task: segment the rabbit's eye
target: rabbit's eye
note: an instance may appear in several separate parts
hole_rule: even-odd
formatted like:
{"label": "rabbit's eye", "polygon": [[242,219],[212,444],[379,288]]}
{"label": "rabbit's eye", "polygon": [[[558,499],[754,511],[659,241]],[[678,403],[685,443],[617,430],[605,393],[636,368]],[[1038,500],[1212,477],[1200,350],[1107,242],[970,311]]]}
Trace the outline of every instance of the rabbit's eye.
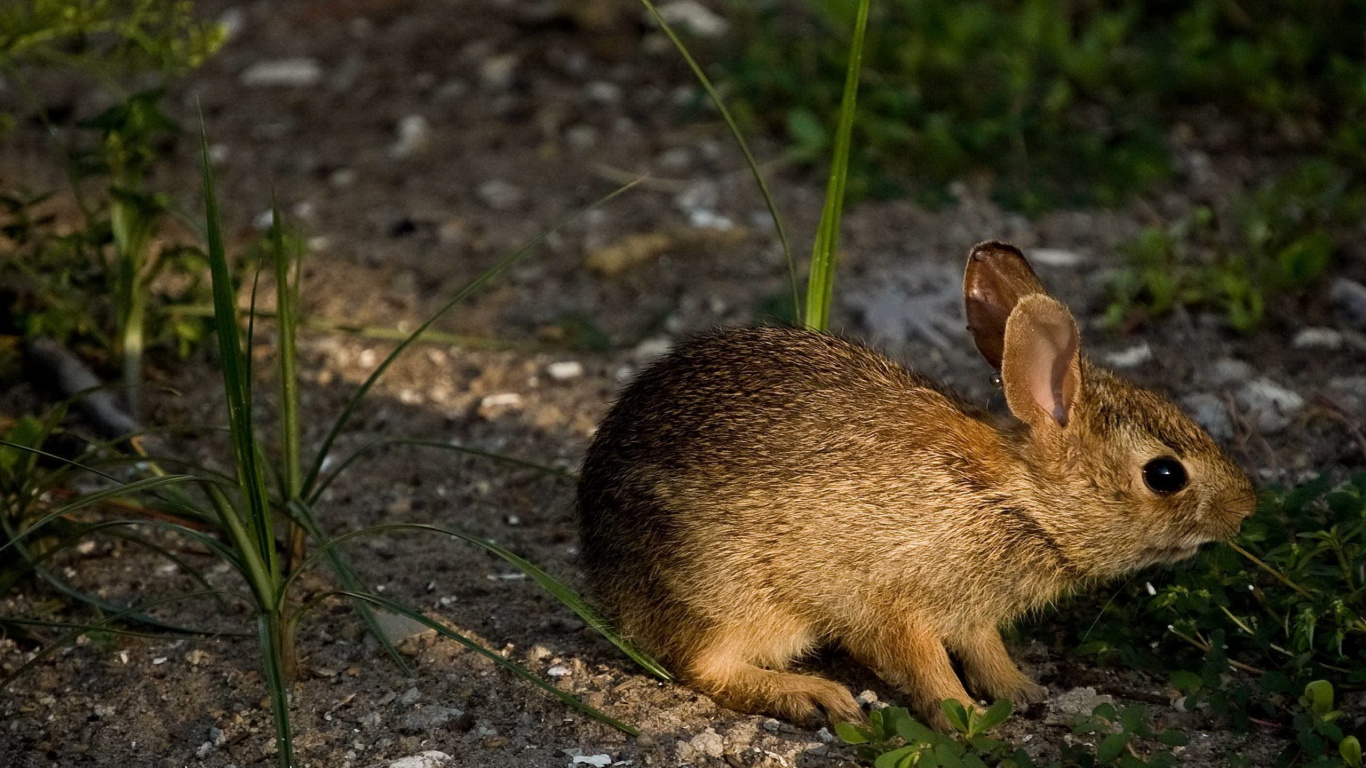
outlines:
{"label": "rabbit's eye", "polygon": [[1143,469],[1144,481],[1153,492],[1165,495],[1175,493],[1184,488],[1188,482],[1188,475],[1183,465],[1176,459],[1169,457],[1161,457],[1148,462]]}

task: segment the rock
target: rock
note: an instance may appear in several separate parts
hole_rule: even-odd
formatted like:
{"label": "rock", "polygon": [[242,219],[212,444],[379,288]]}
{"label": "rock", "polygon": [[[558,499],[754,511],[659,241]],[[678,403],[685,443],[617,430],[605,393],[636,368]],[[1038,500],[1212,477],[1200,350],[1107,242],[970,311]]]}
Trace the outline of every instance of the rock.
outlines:
{"label": "rock", "polygon": [[822,727],[816,732],[817,739],[821,742],[827,744],[835,742],[835,736],[830,732],[828,728]]}
{"label": "rock", "polygon": [[556,678],[568,676],[572,674],[570,670],[564,666],[560,665],[556,665],[547,669],[546,673],[548,676]]}
{"label": "rock", "polygon": [[1208,374],[1209,383],[1215,387],[1229,387],[1242,384],[1257,375],[1255,369],[1248,363],[1230,358],[1221,358],[1214,363]]}
{"label": "rock", "polygon": [[1205,393],[1196,393],[1183,398],[1181,404],[1194,420],[1210,434],[1215,440],[1227,442],[1233,439],[1235,435],[1233,423],[1224,401],[1216,395]]}
{"label": "rock", "polygon": [[1112,352],[1105,355],[1106,362],[1112,367],[1123,369],[1137,366],[1152,359],[1152,352],[1148,344],[1144,342],[1120,351]]}
{"label": "rock", "polygon": [[1343,335],[1335,329],[1322,327],[1308,327],[1299,331],[1295,336],[1292,343],[1296,349],[1315,349],[1336,350],[1342,347],[1343,341]]}
{"label": "rock", "polygon": [[654,259],[675,245],[675,239],[668,234],[656,233],[639,233],[628,235],[606,246],[589,251],[585,257],[585,266],[603,276],[612,277]]}
{"label": "rock", "polygon": [[389,150],[390,156],[397,159],[407,158],[426,150],[430,144],[430,126],[427,120],[421,115],[407,115],[400,120],[397,127],[397,139]]}
{"label": "rock", "polygon": [[365,714],[360,717],[358,722],[363,728],[370,729],[378,728],[382,722],[382,715],[378,712],[371,711]]}
{"label": "rock", "polygon": [[[415,638],[435,634],[434,630],[405,616],[381,610],[374,610],[374,616],[380,629],[391,643],[397,644]],[[416,688],[410,689],[416,696]]]}
{"label": "rock", "polygon": [[1080,714],[1091,714],[1096,707],[1106,703],[1114,704],[1112,696],[1098,694],[1093,687],[1082,687],[1069,690],[1047,701],[1048,712],[1045,718],[1046,723],[1054,725],[1069,725],[1074,717]]}
{"label": "rock", "polygon": [[656,163],[661,170],[670,173],[685,173],[693,166],[693,153],[688,147],[674,147],[660,153],[656,159]]}
{"label": "rock", "polygon": [[589,102],[602,105],[612,105],[619,104],[622,100],[622,88],[615,83],[604,81],[595,81],[588,84],[585,88],[585,94]]}
{"label": "rock", "polygon": [[1247,382],[1237,391],[1236,398],[1238,405],[1249,412],[1249,416],[1260,432],[1267,434],[1278,432],[1288,427],[1294,416],[1306,406],[1305,401],[1300,395],[1265,378],[1260,378]]}
{"label": "rock", "polygon": [[699,38],[714,38],[722,36],[728,31],[729,25],[726,20],[694,0],[677,0],[657,6],[658,13],[670,27],[679,29]]}
{"label": "rock", "polygon": [[669,337],[658,336],[645,339],[638,344],[633,351],[633,357],[642,364],[647,363],[665,355],[673,348],[674,342]]}
{"label": "rock", "polygon": [[703,180],[689,186],[674,196],[673,201],[674,205],[682,212],[690,214],[700,210],[714,210],[719,203],[720,195],[719,187],[715,182],[708,180]]}
{"label": "rock", "polygon": [[553,362],[547,368],[547,374],[553,379],[559,381],[563,381],[581,377],[584,373],[584,366],[579,361],[573,360]]}
{"label": "rock", "polygon": [[893,269],[883,270],[858,279],[847,291],[842,292],[842,303],[859,315],[874,342],[895,349],[902,347],[909,339],[923,340],[948,355],[970,347],[962,317],[962,269],[949,265],[919,261],[910,261]]}
{"label": "rock", "polygon": [[461,709],[436,706],[426,706],[413,711],[404,717],[399,727],[400,732],[408,734],[421,734],[443,728],[464,714]]}
{"label": "rock", "polygon": [[1337,404],[1358,415],[1366,415],[1366,376],[1349,376],[1345,377],[1336,377],[1330,380],[1327,387]]}
{"label": "rock", "polygon": [[521,188],[511,183],[497,179],[493,179],[480,184],[476,191],[476,196],[483,204],[496,211],[508,211],[520,208],[525,200],[525,194]]}
{"label": "rock", "polygon": [[613,761],[611,756],[607,754],[597,754],[593,755],[574,755],[571,760],[571,765],[587,765],[596,768],[605,768],[611,765]]}
{"label": "rock", "polygon": [[506,409],[519,408],[522,404],[522,398],[520,394],[514,393],[499,393],[488,395],[482,398],[480,402],[479,409],[481,413],[496,411]]}
{"label": "rock", "polygon": [[693,228],[713,230],[720,232],[730,232],[734,227],[734,222],[728,217],[706,209],[699,209],[689,213],[689,223]]}
{"label": "rock", "polygon": [[590,149],[596,145],[599,133],[595,127],[584,124],[576,124],[566,129],[565,138],[570,147],[578,151]]}
{"label": "rock", "polygon": [[243,71],[240,77],[242,84],[251,87],[307,87],[315,85],[322,79],[323,71],[318,61],[310,57],[291,58],[256,62]]}
{"label": "rock", "polygon": [[400,696],[396,700],[400,707],[410,707],[416,704],[420,699],[420,691],[414,686],[410,687]]}
{"label": "rock", "polygon": [[508,91],[516,80],[516,69],[520,58],[515,54],[503,54],[486,59],[481,65],[479,74],[481,86],[487,90],[495,92]]}
{"label": "rock", "polygon": [[1339,278],[1333,282],[1329,292],[1329,296],[1341,320],[1351,327],[1357,330],[1366,331],[1366,287],[1355,281],[1344,278]]}
{"label": "rock", "polygon": [[878,696],[873,690],[865,690],[858,695],[855,700],[861,706],[866,707],[878,702]]}
{"label": "rock", "polygon": [[724,755],[725,747],[722,737],[710,727],[703,732],[698,734],[691,739],[690,744],[695,752],[714,758],[720,758]]}
{"label": "rock", "polygon": [[436,750],[429,750],[416,755],[401,758],[389,763],[388,768],[443,768],[451,764],[452,759],[450,755]]}
{"label": "rock", "polygon": [[1048,267],[1065,268],[1077,267],[1085,261],[1084,257],[1080,254],[1070,250],[1050,248],[1035,248],[1028,251],[1028,258],[1031,263]]}

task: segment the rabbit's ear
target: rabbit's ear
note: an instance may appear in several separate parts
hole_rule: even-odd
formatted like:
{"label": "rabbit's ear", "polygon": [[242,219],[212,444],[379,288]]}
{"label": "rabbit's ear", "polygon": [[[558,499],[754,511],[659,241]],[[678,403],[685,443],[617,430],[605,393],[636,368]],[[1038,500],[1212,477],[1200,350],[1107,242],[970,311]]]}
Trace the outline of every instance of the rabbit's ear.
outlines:
{"label": "rabbit's ear", "polygon": [[1001,369],[1007,320],[1019,299],[1032,294],[1046,294],[1045,290],[1032,269],[1019,250],[1008,244],[991,241],[974,246],[969,256],[964,279],[964,296],[968,328],[981,354],[997,370]]}
{"label": "rabbit's ear", "polygon": [[1066,427],[1080,388],[1079,331],[1068,309],[1047,295],[1035,294],[1021,298],[1007,320],[1004,337],[1002,381],[1008,407],[1017,418],[1035,427]]}

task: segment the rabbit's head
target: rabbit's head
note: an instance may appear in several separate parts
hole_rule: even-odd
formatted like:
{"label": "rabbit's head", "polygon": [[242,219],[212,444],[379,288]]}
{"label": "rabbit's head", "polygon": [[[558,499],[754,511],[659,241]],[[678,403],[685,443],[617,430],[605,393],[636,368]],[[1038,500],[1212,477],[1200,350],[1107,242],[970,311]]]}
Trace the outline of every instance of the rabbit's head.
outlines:
{"label": "rabbit's head", "polygon": [[1256,504],[1251,482],[1203,430],[1165,398],[1126,382],[1081,357],[1077,326],[1067,308],[1047,294],[1018,249],[999,243],[984,243],[973,249],[966,269],[965,298],[970,331],[982,355],[999,371],[1008,409],[1019,421],[1016,446],[1029,473],[1022,492],[1037,494],[1039,507],[1048,511],[1045,522],[1090,576],[1112,575],[1153,563],[1177,561],[1193,555],[1202,543],[1232,538]]}

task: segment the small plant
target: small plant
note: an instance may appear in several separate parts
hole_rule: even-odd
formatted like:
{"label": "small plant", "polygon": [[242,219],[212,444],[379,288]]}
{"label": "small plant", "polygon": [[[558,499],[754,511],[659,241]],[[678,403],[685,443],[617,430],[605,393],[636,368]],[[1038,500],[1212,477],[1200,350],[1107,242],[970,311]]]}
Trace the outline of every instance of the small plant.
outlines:
{"label": "small plant", "polygon": [[1179,306],[1203,306],[1221,311],[1234,329],[1247,333],[1260,324],[1268,301],[1304,288],[1321,278],[1330,266],[1340,239],[1333,234],[1354,225],[1366,195],[1349,187],[1346,175],[1325,161],[1308,163],[1287,176],[1276,178],[1255,192],[1236,199],[1221,216],[1205,206],[1165,227],[1149,227],[1125,247],[1131,264],[1119,273],[1112,286],[1113,297],[1106,316],[1113,327],[1127,327],[1147,317],[1162,315]]}
{"label": "small plant", "polygon": [[[0,71],[27,99],[30,112],[48,128],[57,161],[66,168],[70,187],[62,199],[72,199],[80,224],[62,221],[43,205],[58,199],[50,193],[6,192],[0,229],[18,257],[0,262],[0,280],[15,330],[31,338],[40,334],[91,348],[97,355],[110,354],[119,361],[126,397],[136,416],[139,406],[143,354],[149,343],[173,342],[183,354],[207,336],[203,319],[170,316],[161,307],[196,300],[206,265],[199,250],[165,240],[172,212],[167,197],[148,188],[149,172],[179,129],[160,109],[161,86],[129,93],[121,84],[124,80],[146,80],[150,74],[162,83],[201,64],[222,43],[223,30],[195,19],[191,3],[179,0],[37,0],[0,9]],[[115,96],[117,103],[96,116],[76,122],[75,142],[65,144],[28,82],[33,73],[45,70],[85,73]],[[173,275],[171,295],[158,295],[159,277]]]}
{"label": "small plant", "polygon": [[[411,671],[377,626],[375,608],[404,616],[487,658],[580,711],[630,734],[636,730],[546,683],[516,663],[397,601],[366,591],[341,555],[339,545],[358,537],[405,531],[447,536],[488,551],[527,574],[652,673],[667,679],[668,673],[611,630],[577,595],[545,572],[501,546],[458,530],[430,525],[391,523],[330,538],[313,511],[327,486],[375,445],[367,445],[326,472],[323,461],[367,393],[393,361],[442,315],[512,265],[553,232],[548,231],[477,278],[398,345],[359,388],[330,429],[313,460],[306,463],[301,450],[294,337],[297,328],[300,282],[299,251],[288,247],[277,208],[267,248],[274,271],[277,297],[276,326],[280,337],[278,378],[280,383],[279,466],[270,467],[257,430],[250,351],[256,326],[254,310],[247,318],[245,338],[239,327],[237,291],[225,252],[205,139],[201,137],[208,259],[212,275],[214,326],[218,339],[235,472],[230,476],[199,470],[177,475],[165,474],[151,457],[141,457],[154,474],[129,482],[96,470],[111,486],[64,504],[48,504],[40,515],[29,511],[20,525],[10,529],[0,552],[15,551],[30,571],[77,540],[102,532],[151,526],[173,532],[230,565],[241,577],[257,622],[258,641],[275,725],[278,763],[284,768],[293,765],[293,742],[287,690],[297,671],[295,640],[302,618],[331,598],[351,603],[402,671]],[[100,630],[130,633],[120,625],[141,620],[140,609],[114,609],[99,620],[84,624],[57,624],[69,631],[65,639]],[[302,574],[323,563],[331,568],[339,587],[300,602],[293,587]],[[33,445],[32,426],[16,435],[25,441],[0,441],[0,462],[15,464],[45,454]],[[81,522],[72,513],[115,502],[129,518]],[[70,531],[57,545],[36,551],[28,545],[63,523]],[[280,552],[279,520],[299,531],[290,537],[291,569]],[[59,647],[60,643],[45,646],[34,658],[1,682],[4,686]],[[189,599],[222,598],[198,576],[207,589],[142,606]],[[0,623],[20,627],[54,623],[4,616]],[[406,441],[415,444],[486,456],[441,442]],[[17,498],[33,499],[31,491]],[[67,466],[91,469],[68,461]]]}
{"label": "small plant", "polygon": [[856,745],[859,757],[879,768],[933,768],[937,766],[973,768],[1025,768],[1033,765],[1023,750],[1013,750],[1004,742],[988,737],[987,733],[1009,717],[1012,708],[1009,701],[1001,699],[985,710],[949,699],[941,703],[943,713],[955,732],[951,735],[938,732],[913,719],[905,708],[893,707],[871,711],[867,725],[844,723],[836,725],[836,734],[847,744]]}

